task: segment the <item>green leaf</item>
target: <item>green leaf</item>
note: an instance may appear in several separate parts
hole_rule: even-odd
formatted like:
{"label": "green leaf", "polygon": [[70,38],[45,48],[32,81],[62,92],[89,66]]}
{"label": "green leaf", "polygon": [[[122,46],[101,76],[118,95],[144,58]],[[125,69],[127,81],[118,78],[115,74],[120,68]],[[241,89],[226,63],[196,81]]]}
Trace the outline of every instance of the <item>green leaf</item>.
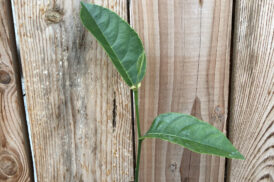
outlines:
{"label": "green leaf", "polygon": [[80,16],[83,24],[94,36],[101,45],[105,50],[112,61],[114,65],[124,80],[130,87],[137,87],[142,80],[145,74],[146,68],[146,58],[143,46],[138,34],[130,27],[131,26],[115,13],[103,7],[97,5],[81,2],[82,7],[80,12]]}
{"label": "green leaf", "polygon": [[177,113],[167,113],[157,116],[153,123],[151,127],[147,133],[141,139],[148,138],[157,138],[168,141],[172,143],[178,144],[192,151],[199,153],[211,154],[225,157],[229,158],[244,159],[244,158],[231,143],[221,131],[211,125],[196,118],[190,115]]}

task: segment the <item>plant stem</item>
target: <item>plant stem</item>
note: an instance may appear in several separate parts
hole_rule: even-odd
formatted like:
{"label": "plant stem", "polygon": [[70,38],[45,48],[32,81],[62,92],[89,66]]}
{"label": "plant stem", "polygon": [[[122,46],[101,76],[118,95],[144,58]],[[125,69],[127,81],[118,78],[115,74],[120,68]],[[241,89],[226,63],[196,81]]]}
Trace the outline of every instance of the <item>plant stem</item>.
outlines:
{"label": "plant stem", "polygon": [[135,174],[135,182],[138,182],[139,172],[139,168],[141,153],[141,147],[143,139],[141,139],[141,131],[140,124],[139,109],[139,105],[138,101],[139,103],[138,94],[138,88],[137,88],[133,90],[134,92],[135,111],[136,119],[137,123],[138,137],[138,149],[136,165]]}
{"label": "plant stem", "polygon": [[142,141],[144,141],[139,139],[138,142],[138,151],[137,160],[135,172],[135,182],[138,182],[139,172],[140,159],[141,155],[141,151]]}
{"label": "plant stem", "polygon": [[138,134],[138,139],[139,141],[139,137],[140,139],[142,135],[141,134],[140,122],[139,111],[139,105],[138,101],[139,103],[138,94],[138,89],[134,90],[134,96],[135,108],[135,112],[137,124]]}

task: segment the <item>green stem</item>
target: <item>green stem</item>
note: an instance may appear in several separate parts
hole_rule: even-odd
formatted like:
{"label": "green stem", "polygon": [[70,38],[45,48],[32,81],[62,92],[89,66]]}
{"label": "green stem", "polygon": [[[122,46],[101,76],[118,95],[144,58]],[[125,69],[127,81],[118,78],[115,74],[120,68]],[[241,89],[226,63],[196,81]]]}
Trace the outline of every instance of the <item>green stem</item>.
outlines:
{"label": "green stem", "polygon": [[138,182],[139,172],[140,159],[141,155],[141,151],[142,141],[144,140],[138,140],[138,152],[136,164],[135,175],[135,182]]}
{"label": "green stem", "polygon": [[135,174],[135,182],[138,182],[139,173],[139,169],[141,153],[141,147],[143,139],[141,139],[141,130],[140,126],[139,109],[139,105],[138,101],[139,103],[138,94],[138,88],[137,88],[133,90],[134,92],[135,111],[136,119],[137,123],[138,137],[138,149],[136,165]]}

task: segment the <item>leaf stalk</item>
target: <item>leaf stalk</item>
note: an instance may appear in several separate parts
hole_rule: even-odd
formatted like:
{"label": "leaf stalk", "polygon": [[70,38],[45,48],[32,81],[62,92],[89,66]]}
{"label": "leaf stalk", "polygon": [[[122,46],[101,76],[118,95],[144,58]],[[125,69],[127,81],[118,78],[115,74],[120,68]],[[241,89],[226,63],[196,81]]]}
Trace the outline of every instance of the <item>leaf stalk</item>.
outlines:
{"label": "leaf stalk", "polygon": [[133,90],[134,94],[135,110],[136,120],[137,124],[138,136],[138,145],[137,158],[135,172],[135,180],[133,181],[138,182],[139,173],[139,169],[141,154],[142,141],[143,141],[141,133],[140,121],[139,110],[139,105],[138,92],[138,88],[134,89]]}

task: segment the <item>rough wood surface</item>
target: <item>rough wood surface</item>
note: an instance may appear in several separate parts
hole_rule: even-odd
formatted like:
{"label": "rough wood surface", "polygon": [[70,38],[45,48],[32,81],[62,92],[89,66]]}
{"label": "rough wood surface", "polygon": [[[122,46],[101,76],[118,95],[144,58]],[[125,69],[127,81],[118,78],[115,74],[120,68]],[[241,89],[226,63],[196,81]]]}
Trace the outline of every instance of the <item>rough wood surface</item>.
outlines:
{"label": "rough wood surface", "polygon": [[[23,71],[25,82],[27,102],[35,162],[38,181],[49,182],[59,182],[64,181],[81,182],[130,181],[133,177],[131,123],[130,93],[128,88],[123,82],[104,52],[92,35],[85,30],[79,21],[80,0],[46,0],[42,1],[32,0],[13,0],[17,24]],[[94,2],[114,10],[123,17],[127,18],[127,0],[94,0]]]}
{"label": "rough wood surface", "polygon": [[235,29],[233,49],[233,59],[231,108],[229,135],[233,142],[244,155],[247,159],[244,161],[233,160],[229,162],[228,181],[232,182],[239,181],[252,181],[273,182],[274,180],[274,98],[274,7],[274,0],[259,1],[255,0],[236,0],[236,5],[235,10],[236,14],[235,21]]}
{"label": "rough wood surface", "polygon": [[14,181],[22,182],[31,181],[32,177],[31,178],[32,171],[28,139],[27,134],[27,130],[24,112],[23,100],[21,91],[18,64],[16,53],[14,34],[10,3],[4,0],[0,0],[0,5],[0,79],[0,182],[16,182]]}
{"label": "rough wood surface", "polygon": [[[190,113],[204,120],[209,122],[225,132],[226,128],[229,73],[230,45],[232,1],[228,0],[195,1],[191,0],[140,0],[136,1],[131,1],[131,23],[140,35],[144,43],[148,60],[148,67],[146,77],[142,84],[140,96],[140,107],[142,131],[147,131],[152,121],[158,114],[171,111],[185,113]],[[158,140],[144,141],[140,174],[140,181],[144,182],[189,181],[201,181],[224,182],[224,166],[225,162],[224,158],[215,157],[195,154],[176,145]]]}

